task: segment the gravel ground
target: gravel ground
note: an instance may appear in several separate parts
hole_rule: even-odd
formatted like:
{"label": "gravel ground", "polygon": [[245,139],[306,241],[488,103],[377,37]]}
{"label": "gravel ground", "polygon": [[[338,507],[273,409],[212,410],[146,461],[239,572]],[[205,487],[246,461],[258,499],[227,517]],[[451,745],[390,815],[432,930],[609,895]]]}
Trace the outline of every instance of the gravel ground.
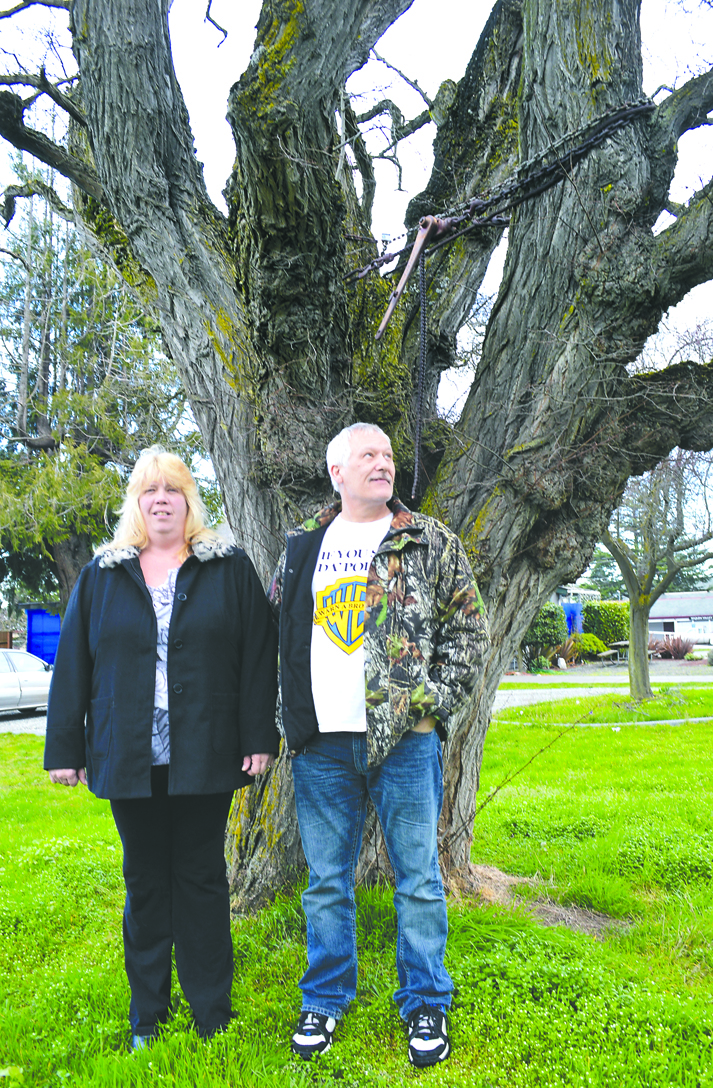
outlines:
{"label": "gravel ground", "polygon": [[0,711],[0,732],[9,733],[28,733],[44,737],[46,730],[46,716],[44,712],[31,716],[25,716],[16,711]]}

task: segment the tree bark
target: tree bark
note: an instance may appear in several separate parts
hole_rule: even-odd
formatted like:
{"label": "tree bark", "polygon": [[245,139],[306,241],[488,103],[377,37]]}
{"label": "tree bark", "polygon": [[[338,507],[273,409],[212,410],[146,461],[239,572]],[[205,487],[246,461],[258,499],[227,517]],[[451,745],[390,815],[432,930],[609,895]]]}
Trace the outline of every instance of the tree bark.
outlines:
{"label": "tree bark", "polygon": [[630,627],[628,661],[628,670],[631,695],[634,701],[639,702],[653,697],[652,688],[651,690],[648,651],[649,633],[648,629],[650,606],[649,599],[644,597],[630,599],[629,615],[630,619]]}
{"label": "tree bark", "polygon": [[91,538],[88,534],[72,533],[64,539],[49,546],[54,564],[54,572],[59,584],[60,600],[60,615],[64,615],[72,591],[82,569],[94,556]]}
{"label": "tree bark", "polygon": [[[329,494],[322,456],[329,437],[357,416],[379,423],[393,438],[402,492],[412,454],[417,345],[415,292],[408,291],[378,346],[372,339],[391,290],[386,278],[363,279],[348,293],[343,276],[378,253],[375,240],[350,251],[349,236],[369,237],[368,200],[360,205],[348,171],[341,170],[337,120],[346,78],[362,64],[383,31],[408,7],[408,0],[264,0],[251,64],[232,89],[228,111],[237,147],[227,221],[208,201],[170,55],[166,2],[73,0],[72,16],[93,175],[84,186],[73,164],[66,171],[84,191],[81,216],[160,318],[167,346],[181,374],[214,464],[232,528],[266,580],[282,547],[282,532]],[[434,419],[438,376],[454,358],[456,333],[471,310],[501,227],[472,232],[428,261],[428,363],[426,423],[431,480],[420,508],[445,520],[466,542],[490,612],[493,644],[472,702],[457,716],[446,750],[442,853],[455,878],[467,869],[481,758],[496,686],[542,600],[584,568],[630,475],[646,471],[674,447],[709,448],[713,443],[713,369],[685,364],[642,380],[626,370],[668,307],[713,274],[713,208],[708,187],[696,194],[672,227],[654,236],[652,228],[666,203],[680,134],[704,122],[713,103],[713,75],[708,72],[667,97],[649,120],[632,122],[564,174],[560,185],[521,205],[511,216],[505,272],[467,404],[455,430]],[[411,224],[424,212],[444,213],[512,176],[519,163],[540,164],[554,143],[642,94],[638,1],[499,0],[439,126],[432,180],[408,211]],[[284,760],[240,800],[233,817],[233,887],[244,903],[258,902],[295,875],[302,863]],[[377,827],[371,823],[360,872],[382,869]]]}

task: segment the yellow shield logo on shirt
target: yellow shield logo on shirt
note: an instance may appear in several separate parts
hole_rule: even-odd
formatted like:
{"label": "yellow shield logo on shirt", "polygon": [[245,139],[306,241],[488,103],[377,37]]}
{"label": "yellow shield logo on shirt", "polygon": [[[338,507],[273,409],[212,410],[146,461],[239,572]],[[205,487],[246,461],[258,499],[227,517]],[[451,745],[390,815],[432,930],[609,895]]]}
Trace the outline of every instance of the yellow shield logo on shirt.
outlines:
{"label": "yellow shield logo on shirt", "polygon": [[356,579],[342,580],[316,593],[314,624],[322,627],[326,635],[335,645],[346,653],[351,654],[363,644],[364,622],[364,606],[366,590],[366,579]]}

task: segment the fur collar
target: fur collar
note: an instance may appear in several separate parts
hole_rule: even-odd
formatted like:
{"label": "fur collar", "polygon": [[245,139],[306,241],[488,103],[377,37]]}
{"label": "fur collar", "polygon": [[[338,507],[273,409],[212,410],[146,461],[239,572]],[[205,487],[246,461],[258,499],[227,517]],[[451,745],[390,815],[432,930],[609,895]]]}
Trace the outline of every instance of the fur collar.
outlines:
{"label": "fur collar", "polygon": [[[206,562],[217,558],[221,558],[234,554],[238,550],[235,545],[216,537],[215,539],[207,542],[202,541],[196,542],[192,552],[200,562]],[[133,545],[123,548],[114,548],[107,546],[98,554],[99,566],[103,568],[115,568],[125,560],[130,560],[139,556],[139,549]]]}

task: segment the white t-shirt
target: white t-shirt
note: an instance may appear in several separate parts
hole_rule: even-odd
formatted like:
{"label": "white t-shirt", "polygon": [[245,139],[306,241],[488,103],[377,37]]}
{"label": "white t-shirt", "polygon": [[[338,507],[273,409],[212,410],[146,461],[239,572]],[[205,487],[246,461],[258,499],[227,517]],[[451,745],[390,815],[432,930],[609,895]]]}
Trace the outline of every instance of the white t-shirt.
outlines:
{"label": "white t-shirt", "polygon": [[340,513],[326,531],[315,567],[312,585],[314,612],[311,646],[311,679],[314,702],[320,732],[347,731],[366,732],[366,714],[363,643],[367,574],[374,555],[390,526],[392,518],[391,513],[377,521],[362,523],[346,521]]}

